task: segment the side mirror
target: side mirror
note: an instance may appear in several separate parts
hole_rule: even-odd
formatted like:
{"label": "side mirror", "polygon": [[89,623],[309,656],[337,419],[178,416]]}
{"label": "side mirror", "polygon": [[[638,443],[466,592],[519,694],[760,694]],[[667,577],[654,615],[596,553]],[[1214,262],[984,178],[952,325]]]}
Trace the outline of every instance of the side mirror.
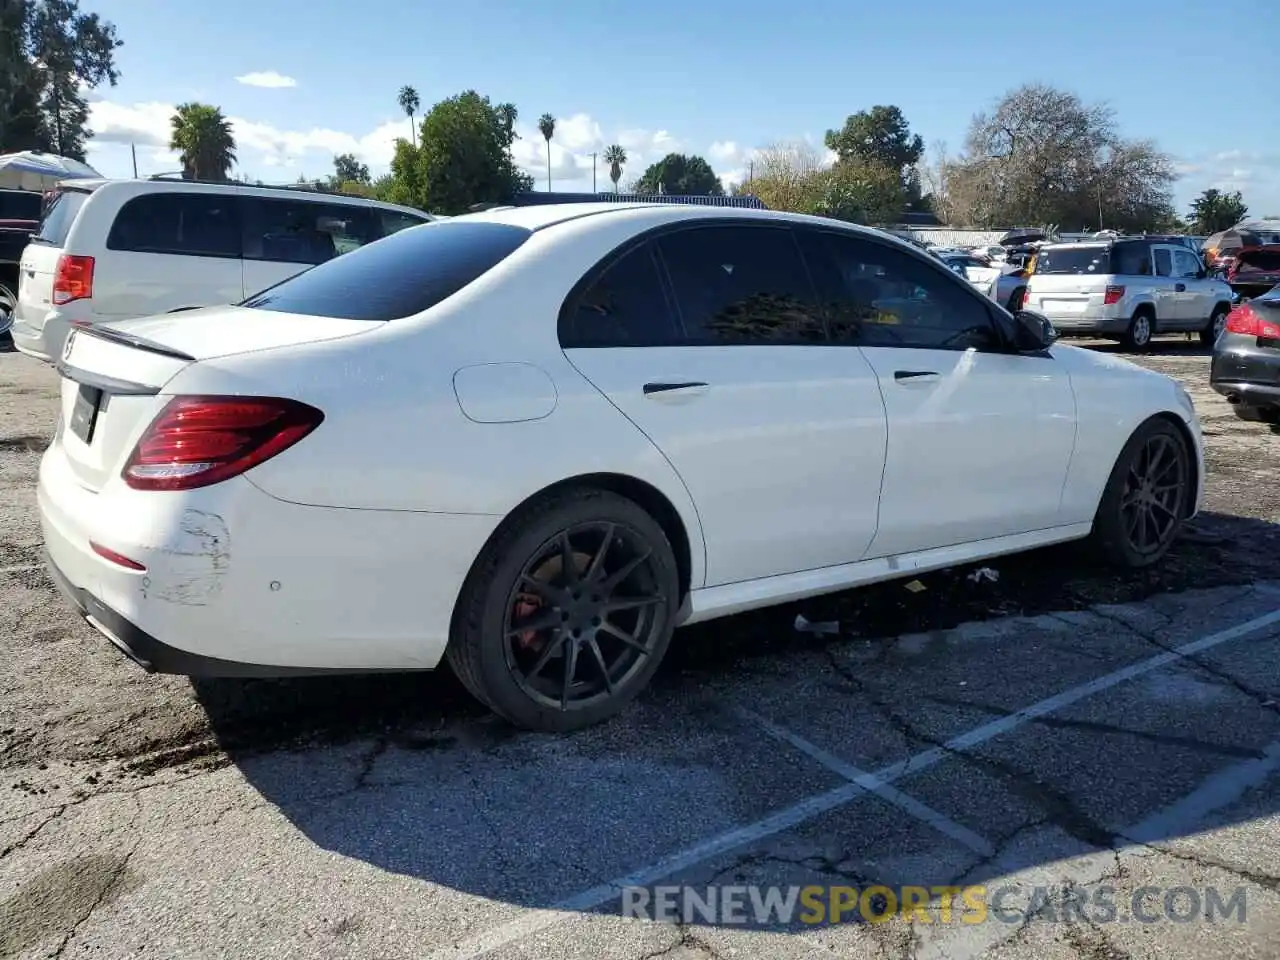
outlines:
{"label": "side mirror", "polygon": [[1020,310],[1015,315],[1016,326],[1015,339],[1017,348],[1024,352],[1033,352],[1046,349],[1058,339],[1058,334],[1048,317],[1034,311]]}

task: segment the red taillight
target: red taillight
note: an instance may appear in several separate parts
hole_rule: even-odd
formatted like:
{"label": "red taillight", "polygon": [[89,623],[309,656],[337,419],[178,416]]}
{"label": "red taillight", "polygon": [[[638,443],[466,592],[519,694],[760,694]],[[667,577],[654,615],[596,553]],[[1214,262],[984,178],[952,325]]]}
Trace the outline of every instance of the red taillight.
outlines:
{"label": "red taillight", "polygon": [[91,541],[90,546],[96,554],[112,563],[133,571],[145,572],[146,566],[102,545]]}
{"label": "red taillight", "polygon": [[53,286],[52,301],[55,305],[62,305],[78,300],[92,298],[95,261],[93,257],[62,254],[57,261]]}
{"label": "red taillight", "polygon": [[1275,321],[1266,319],[1250,306],[1246,304],[1242,304],[1231,311],[1227,318],[1225,329],[1228,332],[1269,339],[1280,339],[1280,324]]}
{"label": "red taillight", "polygon": [[1123,297],[1125,293],[1125,287],[1122,285],[1109,285],[1105,287],[1104,302],[1105,305],[1112,305],[1118,303]]}
{"label": "red taillight", "polygon": [[278,398],[221,396],[186,396],[172,399],[140,438],[122,472],[128,487],[141,490],[185,490],[211,485],[240,474],[278,454],[302,439],[323,421],[323,412],[300,402]]}

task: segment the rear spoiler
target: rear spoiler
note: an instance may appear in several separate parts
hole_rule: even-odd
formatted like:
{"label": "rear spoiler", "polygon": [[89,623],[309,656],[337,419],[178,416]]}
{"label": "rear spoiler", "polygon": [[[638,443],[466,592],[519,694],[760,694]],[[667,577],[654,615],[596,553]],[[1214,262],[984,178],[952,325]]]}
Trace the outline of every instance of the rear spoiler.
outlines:
{"label": "rear spoiler", "polygon": [[196,362],[196,358],[186,353],[148,339],[116,329],[88,323],[84,321],[74,321],[71,325],[75,330],[82,334],[125,345],[147,352],[189,362]]}

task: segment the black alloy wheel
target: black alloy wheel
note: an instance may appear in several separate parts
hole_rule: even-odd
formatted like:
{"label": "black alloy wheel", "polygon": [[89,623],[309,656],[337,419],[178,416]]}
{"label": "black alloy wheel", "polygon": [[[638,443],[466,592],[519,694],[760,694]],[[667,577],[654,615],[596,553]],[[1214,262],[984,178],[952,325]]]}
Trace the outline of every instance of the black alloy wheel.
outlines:
{"label": "black alloy wheel", "polygon": [[459,599],[446,658],[461,681],[481,701],[518,727],[557,732],[580,729],[618,714],[648,683],[669,646],[680,598],[678,570],[673,548],[662,526],[635,502],[603,489],[583,488],[557,491],[521,509],[505,524],[477,558]]}
{"label": "black alloy wheel", "polygon": [[1188,513],[1194,493],[1194,480],[1189,445],[1177,427],[1164,418],[1156,417],[1145,422],[1130,438],[1116,461],[1099,505],[1093,532],[1093,540],[1112,561],[1131,568],[1147,567],[1159,561],[1173,544]]}
{"label": "black alloy wheel", "polygon": [[612,696],[640,670],[656,650],[665,622],[666,597],[662,594],[653,564],[653,549],[637,531],[610,521],[585,523],[561,531],[538,549],[524,566],[508,598],[504,632],[508,666],[518,686],[534,701],[563,711],[588,706]]}

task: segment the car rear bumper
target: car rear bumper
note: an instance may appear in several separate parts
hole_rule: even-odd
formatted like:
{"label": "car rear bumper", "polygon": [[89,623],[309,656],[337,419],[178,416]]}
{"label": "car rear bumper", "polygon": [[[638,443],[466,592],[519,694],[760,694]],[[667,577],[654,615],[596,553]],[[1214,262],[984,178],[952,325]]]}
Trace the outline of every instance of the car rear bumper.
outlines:
{"label": "car rear bumper", "polygon": [[1045,313],[1059,334],[1069,336],[1089,335],[1120,336],[1127,332],[1130,320],[1096,316],[1084,316],[1077,314],[1059,314]]}
{"label": "car rear bumper", "polygon": [[1260,346],[1257,337],[1225,332],[1216,344],[1211,364],[1210,383],[1214,390],[1236,403],[1252,406],[1280,406],[1280,346]]}
{"label": "car rear bumper", "polygon": [[[447,645],[454,604],[473,560],[501,518],[496,517],[303,507],[272,498],[243,477],[185,493],[143,493],[114,480],[97,493],[85,488],[72,473],[57,438],[41,462],[37,499],[50,572],[77,611],[118,647],[149,671],[199,676],[281,676],[310,673],[433,669]],[[92,543],[144,565],[144,571],[129,569],[99,555]]]}
{"label": "car rear bumper", "polygon": [[48,363],[53,363],[55,358],[60,355],[63,345],[70,330],[70,319],[51,313],[40,328],[23,319],[15,310],[11,331],[14,345],[20,352]]}

